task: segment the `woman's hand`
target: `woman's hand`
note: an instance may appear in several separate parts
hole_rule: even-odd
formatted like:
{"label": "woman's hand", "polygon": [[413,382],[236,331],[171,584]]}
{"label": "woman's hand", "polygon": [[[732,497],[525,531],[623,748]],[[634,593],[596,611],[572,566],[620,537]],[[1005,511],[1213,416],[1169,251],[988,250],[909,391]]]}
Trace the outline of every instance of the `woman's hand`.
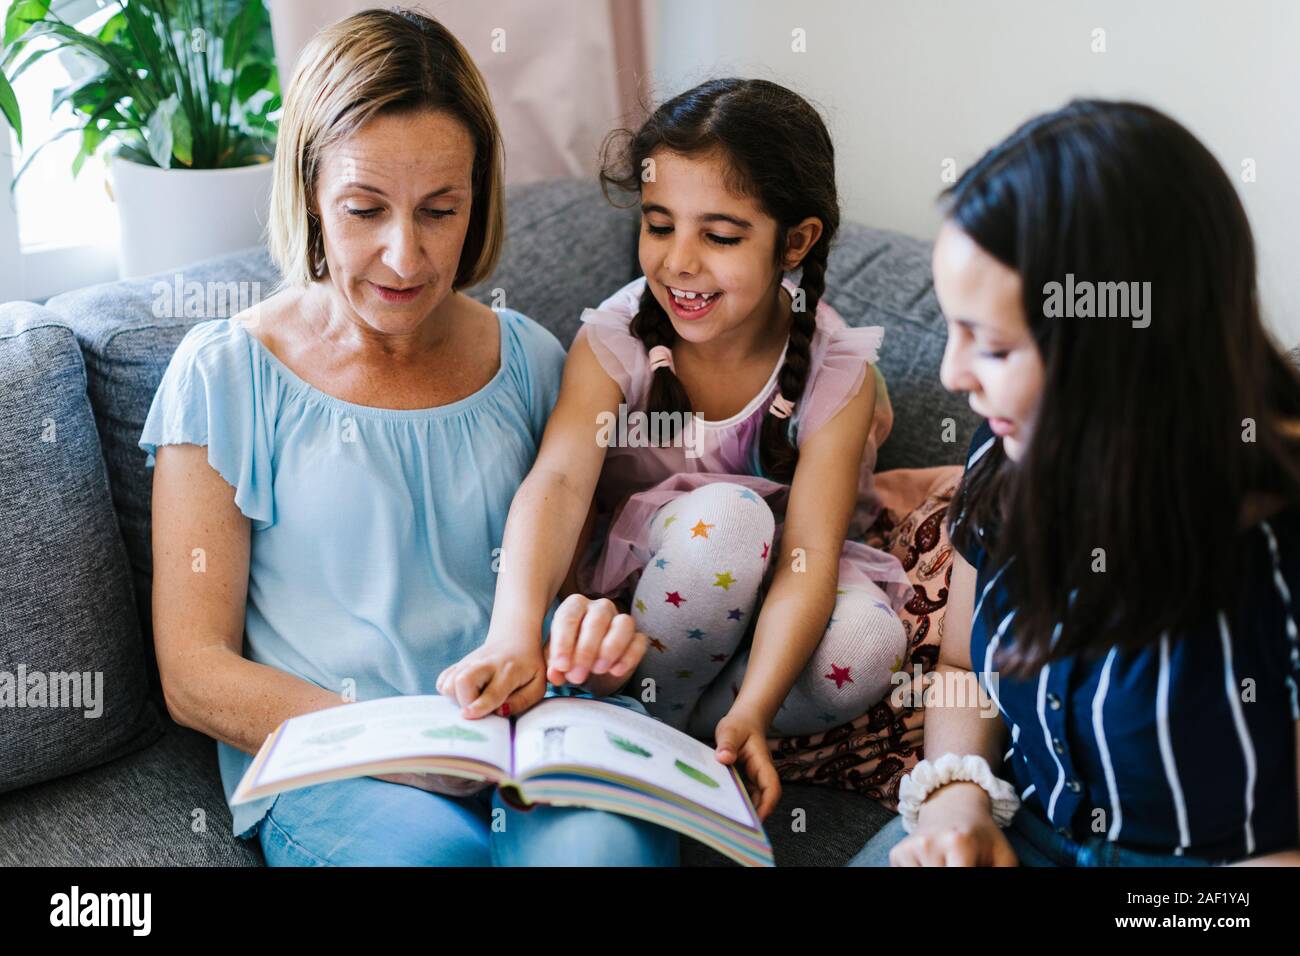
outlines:
{"label": "woman's hand", "polygon": [[575,592],[562,602],[552,620],[551,636],[546,649],[546,680],[555,685],[589,683],[588,689],[596,696],[607,696],[621,688],[644,656],[648,645],[648,637],[637,630],[634,618],[630,614],[620,613],[615,603],[607,598],[593,600]]}
{"label": "woman's hand", "polygon": [[1015,852],[993,818],[988,794],[978,785],[967,782],[954,782],[934,791],[921,805],[916,829],[891,849],[889,859],[893,866],[1017,866],[1018,862]]}
{"label": "woman's hand", "polygon": [[761,822],[776,807],[781,795],[780,781],[766,741],[766,725],[760,718],[746,710],[738,710],[734,708],[718,722],[715,729],[716,755],[719,762],[728,765],[740,762],[747,790]]}
{"label": "woman's hand", "polygon": [[427,773],[391,773],[393,774],[373,775],[375,779],[408,786],[453,797],[463,797],[472,795],[489,786],[489,781],[480,781],[456,776]]}
{"label": "woman's hand", "polygon": [[455,700],[462,708],[462,715],[468,719],[477,719],[499,710],[501,716],[518,715],[544,698],[546,687],[542,649],[539,643],[509,642],[487,642],[441,672],[436,682],[437,692]]}

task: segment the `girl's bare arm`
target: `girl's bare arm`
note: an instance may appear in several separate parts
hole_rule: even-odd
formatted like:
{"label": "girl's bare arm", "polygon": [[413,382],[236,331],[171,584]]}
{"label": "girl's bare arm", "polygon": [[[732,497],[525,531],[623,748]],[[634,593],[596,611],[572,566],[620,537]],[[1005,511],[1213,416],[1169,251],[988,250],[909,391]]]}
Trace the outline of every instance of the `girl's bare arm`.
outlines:
{"label": "girl's bare arm", "polygon": [[546,426],[537,459],[512,501],[504,534],[498,581],[487,643],[538,640],[548,606],[566,581],[571,581],[584,531],[590,527],[590,512],[606,449],[597,443],[598,417],[602,412],[615,412],[623,398],[620,388],[602,369],[584,336],[578,336],[568,354],[558,400]]}
{"label": "girl's bare arm", "polygon": [[771,586],[759,613],[750,659],[733,709],[753,713],[767,727],[823,637],[835,604],[840,556],[857,499],[860,464],[875,412],[874,368],[869,368],[857,395],[802,446],[791,489],[782,536],[782,553],[771,555],[777,565]]}

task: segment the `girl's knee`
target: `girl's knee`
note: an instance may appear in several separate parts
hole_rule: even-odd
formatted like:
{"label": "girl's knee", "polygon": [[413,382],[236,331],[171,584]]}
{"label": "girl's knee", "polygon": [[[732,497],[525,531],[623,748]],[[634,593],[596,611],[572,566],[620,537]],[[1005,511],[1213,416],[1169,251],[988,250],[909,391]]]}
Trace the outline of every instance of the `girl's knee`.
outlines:
{"label": "girl's knee", "polygon": [[847,720],[855,718],[880,701],[888,691],[894,673],[901,669],[907,650],[906,630],[902,621],[882,596],[862,589],[847,589],[839,598],[826,633],[813,655],[803,675],[805,685],[827,712]]}
{"label": "girl's knee", "polygon": [[730,482],[713,482],[701,486],[665,505],[655,514],[651,540],[663,545],[685,541],[699,552],[753,548],[755,558],[766,564],[776,525],[775,515],[766,501],[754,491],[739,484]]}

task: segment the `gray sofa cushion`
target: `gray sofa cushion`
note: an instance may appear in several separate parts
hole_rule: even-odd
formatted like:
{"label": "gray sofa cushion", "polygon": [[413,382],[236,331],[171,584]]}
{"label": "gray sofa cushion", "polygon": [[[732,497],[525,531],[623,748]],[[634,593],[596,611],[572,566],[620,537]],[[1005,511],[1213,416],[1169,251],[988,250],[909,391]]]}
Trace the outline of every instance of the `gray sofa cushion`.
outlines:
{"label": "gray sofa cushion", "polygon": [[107,477],[87,396],[84,366],[73,335],[54,314],[29,303],[8,303],[0,308],[0,611],[0,792],[79,771],[135,751],[157,738],[161,731],[158,715],[148,698],[139,631],[122,542],[108,495]]}
{"label": "gray sofa cushion", "polygon": [[260,847],[230,837],[231,819],[218,774],[214,740],[167,720],[163,738],[147,750],[80,774],[0,796],[0,865],[61,866],[181,865],[190,866],[262,866]]}
{"label": "gray sofa cushion", "polygon": [[[852,326],[881,325],[885,330],[878,367],[887,384],[895,416],[893,430],[879,451],[877,471],[959,464],[979,421],[963,396],[947,393],[938,379],[946,338],[946,326],[933,291],[930,263],[931,244],[915,238],[850,222],[843,225],[832,249],[827,272],[827,300]],[[951,419],[953,428],[945,430],[946,419]]]}
{"label": "gray sofa cushion", "polygon": [[[129,556],[141,626],[152,682],[157,683],[152,647],[150,506],[152,474],[144,468],[145,454],[136,446],[152,399],[171,356],[191,325],[203,320],[237,313],[239,296],[216,296],[231,283],[245,291],[245,298],[255,300],[269,295],[278,277],[265,251],[256,249],[187,268],[179,273],[95,286],[51,298],[46,307],[60,314],[75,334],[85,358],[88,389],[109,473],[113,501]],[[187,296],[185,290],[188,283],[197,283],[198,295]]]}
{"label": "gray sofa cushion", "polygon": [[[548,328],[567,349],[578,329],[582,309],[594,306],[638,275],[637,248],[639,212],[615,208],[605,201],[596,183],[585,180],[566,178],[518,187],[507,192],[507,235],[502,257],[494,276],[466,292],[486,304],[516,308]],[[493,289],[501,289],[505,300],[493,302]]]}

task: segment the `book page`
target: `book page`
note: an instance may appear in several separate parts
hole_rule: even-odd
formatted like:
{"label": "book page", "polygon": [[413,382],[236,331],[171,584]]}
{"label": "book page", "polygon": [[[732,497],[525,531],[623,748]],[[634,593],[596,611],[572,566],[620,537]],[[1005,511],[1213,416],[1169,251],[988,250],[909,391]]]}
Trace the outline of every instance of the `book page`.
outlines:
{"label": "book page", "polygon": [[494,715],[473,721],[460,718],[461,707],[451,698],[436,695],[392,697],[348,704],[294,717],[288,721],[252,785],[259,786],[294,777],[385,760],[416,756],[451,756],[483,760],[508,772],[510,765],[510,720]]}
{"label": "book page", "polygon": [[614,704],[579,698],[549,698],[524,713],[516,722],[515,739],[516,779],[545,770],[547,766],[559,764],[579,765],[633,777],[689,799],[728,818],[750,827],[757,824],[727,766],[718,762],[713,748],[655,719]]}

